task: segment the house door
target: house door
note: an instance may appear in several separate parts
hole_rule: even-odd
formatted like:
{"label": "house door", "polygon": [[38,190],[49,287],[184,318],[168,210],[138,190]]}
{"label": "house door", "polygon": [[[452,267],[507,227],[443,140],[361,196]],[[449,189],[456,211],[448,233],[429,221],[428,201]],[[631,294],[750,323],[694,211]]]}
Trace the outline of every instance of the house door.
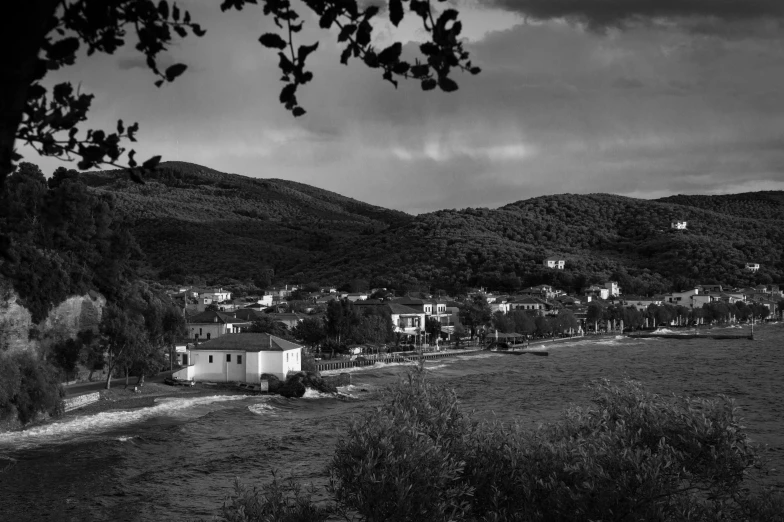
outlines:
{"label": "house door", "polygon": [[244,382],[246,377],[245,372],[245,354],[232,354],[231,361],[227,361],[227,381],[237,381]]}

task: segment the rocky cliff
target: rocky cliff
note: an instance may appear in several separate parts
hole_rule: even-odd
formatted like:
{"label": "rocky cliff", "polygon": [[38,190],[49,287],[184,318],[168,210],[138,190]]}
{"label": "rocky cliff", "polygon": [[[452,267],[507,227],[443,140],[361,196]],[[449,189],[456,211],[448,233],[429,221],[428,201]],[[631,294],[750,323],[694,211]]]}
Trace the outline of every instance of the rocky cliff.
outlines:
{"label": "rocky cliff", "polygon": [[0,283],[0,351],[40,350],[43,344],[74,338],[79,331],[88,330],[97,331],[106,299],[100,294],[93,292],[79,296],[72,296],[51,310],[46,318],[38,324],[34,323],[30,312],[19,301],[19,296],[6,284]]}

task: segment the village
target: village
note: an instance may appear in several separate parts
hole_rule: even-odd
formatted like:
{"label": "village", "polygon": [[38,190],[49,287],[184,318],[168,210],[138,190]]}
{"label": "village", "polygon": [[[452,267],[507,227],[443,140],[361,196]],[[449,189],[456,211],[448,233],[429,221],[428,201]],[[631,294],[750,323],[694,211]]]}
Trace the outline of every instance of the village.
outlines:
{"label": "village", "polygon": [[[458,348],[504,346],[544,339],[682,327],[697,328],[744,323],[781,320],[784,309],[784,293],[779,285],[762,285],[744,288],[730,288],[716,284],[706,284],[663,295],[644,296],[624,294],[617,281],[588,285],[579,295],[572,295],[546,284],[526,288],[512,295],[497,294],[485,288],[473,288],[460,297],[414,293],[398,297],[386,288],[374,288],[364,292],[340,291],[334,287],[305,288],[294,284],[272,286],[258,295],[235,296],[225,288],[177,287],[169,295],[186,317],[187,337],[176,343],[176,363],[183,367],[173,377],[183,380],[257,382],[262,374],[269,374],[281,379],[302,369],[303,354],[312,354],[316,361],[352,359],[411,351],[426,353]],[[378,332],[352,335],[337,327],[329,328],[328,323],[337,321],[334,310],[350,311],[358,317],[381,317],[386,319],[372,323]],[[564,270],[565,259],[550,257],[543,261],[544,266],[554,270]],[[384,332],[384,321],[391,323],[391,331]]]}

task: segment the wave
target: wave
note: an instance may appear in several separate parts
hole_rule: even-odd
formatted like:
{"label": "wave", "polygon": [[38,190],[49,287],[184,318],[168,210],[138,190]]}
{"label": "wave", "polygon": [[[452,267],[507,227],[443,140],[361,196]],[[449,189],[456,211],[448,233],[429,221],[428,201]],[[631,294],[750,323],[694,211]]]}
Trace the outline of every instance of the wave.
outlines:
{"label": "wave", "polygon": [[91,415],[77,417],[42,425],[18,432],[11,432],[0,434],[0,446],[11,445],[16,449],[47,443],[62,442],[71,438],[86,435],[93,435],[97,432],[103,432],[126,425],[143,421],[152,418],[165,416],[183,418],[189,418],[200,416],[204,413],[203,407],[213,403],[247,399],[245,395],[218,395],[212,396],[189,398],[157,398],[154,406],[128,410],[106,411]]}
{"label": "wave", "polygon": [[259,403],[257,404],[253,404],[248,406],[248,410],[255,414],[260,415],[276,415],[275,411],[276,409],[271,405],[267,403]]}

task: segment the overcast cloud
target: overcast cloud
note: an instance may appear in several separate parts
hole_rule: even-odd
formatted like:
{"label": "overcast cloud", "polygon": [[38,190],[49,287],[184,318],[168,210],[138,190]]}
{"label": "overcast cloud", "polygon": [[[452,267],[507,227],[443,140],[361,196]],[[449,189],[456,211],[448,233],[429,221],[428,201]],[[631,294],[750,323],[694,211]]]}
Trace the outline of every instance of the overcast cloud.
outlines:
{"label": "overcast cloud", "polygon": [[[784,50],[781,23],[784,18],[784,2],[756,0],[458,0],[474,61],[484,69],[480,76],[456,76],[461,88],[454,94],[423,93],[414,84],[402,84],[397,90],[361,65],[341,66],[337,46],[322,35],[320,49],[311,59],[316,79],[299,96],[309,114],[295,121],[278,103],[277,59],[258,44],[257,36],[273,27],[257,9],[221,14],[216,1],[185,2],[209,33],[202,39],[188,38],[165,59],[189,64],[189,70],[175,83],[156,90],[151,74],[140,68],[133,49],[82,60],[55,78],[82,82],[82,90],[96,94],[90,122],[93,127],[112,127],[118,118],[140,122],[138,158],[162,153],[164,159],[189,161],[223,171],[259,177],[277,177],[308,183],[375,204],[415,213],[445,208],[494,207],[541,194],[609,192],[647,198],[679,193],[713,193],[784,189]],[[421,35],[411,19],[397,33],[412,51]],[[59,164],[23,149],[26,160],[38,162],[47,174]],[[393,34],[390,26],[380,29],[380,42],[389,41]],[[304,43],[320,36],[314,29],[302,32]]]}

